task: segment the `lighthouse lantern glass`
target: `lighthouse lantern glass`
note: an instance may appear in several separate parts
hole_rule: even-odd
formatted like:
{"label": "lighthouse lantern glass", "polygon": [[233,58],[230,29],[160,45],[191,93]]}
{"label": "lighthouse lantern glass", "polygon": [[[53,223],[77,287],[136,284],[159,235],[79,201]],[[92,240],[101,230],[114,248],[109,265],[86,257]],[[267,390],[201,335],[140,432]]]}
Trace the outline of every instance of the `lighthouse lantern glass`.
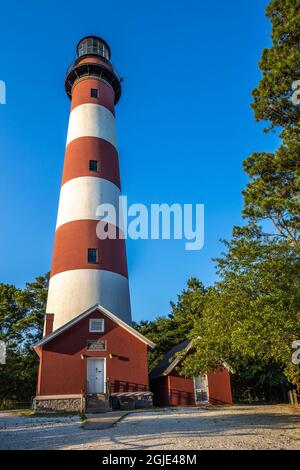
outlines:
{"label": "lighthouse lantern glass", "polygon": [[108,60],[109,60],[109,52],[107,48],[103,42],[99,39],[90,37],[85,39],[81,41],[78,47],[78,56],[80,57],[89,54],[94,54],[99,55],[103,57]]}

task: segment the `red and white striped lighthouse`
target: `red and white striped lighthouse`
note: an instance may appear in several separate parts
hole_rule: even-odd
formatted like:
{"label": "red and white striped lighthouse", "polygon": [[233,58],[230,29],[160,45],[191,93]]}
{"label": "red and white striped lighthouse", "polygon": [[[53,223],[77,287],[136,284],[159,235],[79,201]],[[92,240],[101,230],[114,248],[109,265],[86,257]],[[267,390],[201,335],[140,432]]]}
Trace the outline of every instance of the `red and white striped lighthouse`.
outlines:
{"label": "red and white striped lighthouse", "polygon": [[121,95],[121,80],[110,62],[110,48],[104,40],[95,36],[89,36],[82,39],[77,46],[77,56],[67,73],[65,84],[66,91],[71,100],[71,108],[67,138],[65,157],[56,228],[47,306],[47,313],[54,314],[53,331],[60,327],[94,305],[99,304],[127,323],[131,323],[130,303],[125,242],[123,238],[100,240],[95,232],[100,219],[97,215],[97,207],[101,204],[112,204],[118,210],[120,191],[120,180],[115,125],[115,114],[114,107]]}

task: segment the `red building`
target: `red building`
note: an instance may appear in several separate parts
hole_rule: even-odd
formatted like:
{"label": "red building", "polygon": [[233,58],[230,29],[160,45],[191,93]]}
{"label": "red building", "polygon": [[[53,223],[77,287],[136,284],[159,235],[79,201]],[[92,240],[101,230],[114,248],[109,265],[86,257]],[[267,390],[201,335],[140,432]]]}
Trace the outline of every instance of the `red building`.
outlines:
{"label": "red building", "polygon": [[82,411],[86,409],[110,409],[109,399],[117,398],[122,405],[130,400],[137,407],[152,406],[152,395],[149,391],[147,356],[148,347],[153,348],[154,344],[130,326],[101,306],[94,306],[71,320],[61,327],[53,331],[54,314],[46,314],[44,338],[36,344],[35,348],[40,358],[40,365],[35,403],[35,408],[47,410],[63,410]]}
{"label": "red building", "polygon": [[[193,406],[205,404],[223,404],[232,403],[232,397],[230,375],[226,368],[219,371],[191,379],[179,375],[178,368],[182,360],[191,350],[191,341],[187,340],[172,348],[162,360],[150,373],[150,388],[154,395],[153,400],[155,406]],[[180,358],[176,357],[177,353],[184,353]]]}

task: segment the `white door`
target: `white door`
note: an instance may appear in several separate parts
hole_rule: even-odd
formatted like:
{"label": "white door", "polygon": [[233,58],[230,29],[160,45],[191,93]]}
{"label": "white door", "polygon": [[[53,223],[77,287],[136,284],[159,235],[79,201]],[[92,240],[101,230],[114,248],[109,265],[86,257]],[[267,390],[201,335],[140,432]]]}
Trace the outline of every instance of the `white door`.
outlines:
{"label": "white door", "polygon": [[105,363],[104,359],[100,359],[87,359],[87,373],[88,389],[88,393],[93,394],[104,393],[104,373]]}
{"label": "white door", "polygon": [[209,400],[208,387],[208,382],[207,377],[208,376],[204,375],[202,376],[194,377],[194,386],[195,398],[196,404],[201,403],[207,402]]}

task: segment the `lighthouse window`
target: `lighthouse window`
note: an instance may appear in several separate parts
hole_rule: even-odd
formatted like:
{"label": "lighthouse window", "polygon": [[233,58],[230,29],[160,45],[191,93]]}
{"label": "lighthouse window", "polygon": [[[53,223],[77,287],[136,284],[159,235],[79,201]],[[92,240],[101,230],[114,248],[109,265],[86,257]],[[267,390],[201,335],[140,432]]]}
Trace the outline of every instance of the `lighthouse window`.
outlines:
{"label": "lighthouse window", "polygon": [[91,97],[94,98],[98,98],[98,89],[96,89],[92,88],[91,91]]}
{"label": "lighthouse window", "polygon": [[88,248],[88,263],[98,263],[98,249],[94,248]]}
{"label": "lighthouse window", "polygon": [[89,169],[90,171],[94,171],[97,172],[98,170],[98,161],[96,160],[90,160],[89,163]]}
{"label": "lighthouse window", "polygon": [[104,320],[102,319],[90,319],[89,322],[89,332],[104,332]]}

